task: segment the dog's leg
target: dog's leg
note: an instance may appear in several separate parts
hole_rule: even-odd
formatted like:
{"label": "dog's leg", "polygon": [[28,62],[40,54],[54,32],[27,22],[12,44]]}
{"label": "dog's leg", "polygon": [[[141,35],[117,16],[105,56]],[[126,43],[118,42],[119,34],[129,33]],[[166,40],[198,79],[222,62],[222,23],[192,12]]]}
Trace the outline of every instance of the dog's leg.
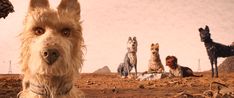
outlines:
{"label": "dog's leg", "polygon": [[218,70],[217,63],[217,59],[216,57],[214,61],[215,65],[216,73],[215,72],[216,76],[214,77],[218,78]]}
{"label": "dog's leg", "polygon": [[124,68],[123,63],[120,63],[117,70],[118,74],[122,76],[123,74],[122,75],[123,71],[123,66]]}
{"label": "dog's leg", "polygon": [[212,74],[212,79],[214,76],[214,70],[213,65],[213,61],[214,60],[210,59],[211,66]]}
{"label": "dog's leg", "polygon": [[137,78],[137,65],[134,66],[135,70],[135,72],[136,76],[135,74],[136,78]]}
{"label": "dog's leg", "polygon": [[118,70],[117,70],[120,76],[122,77],[126,77],[128,74],[128,69],[125,65],[124,63],[121,63],[118,68]]}
{"label": "dog's leg", "polygon": [[128,71],[127,76],[131,73],[130,72],[129,66],[131,65],[127,64],[127,73]]}
{"label": "dog's leg", "polygon": [[136,79],[137,77],[137,56],[136,58],[136,62],[134,68],[135,66]]}
{"label": "dog's leg", "polygon": [[127,76],[130,74],[130,67],[129,69],[130,65],[130,57],[129,59],[128,54],[126,54],[124,61],[124,66],[126,67],[127,71],[126,77]]}

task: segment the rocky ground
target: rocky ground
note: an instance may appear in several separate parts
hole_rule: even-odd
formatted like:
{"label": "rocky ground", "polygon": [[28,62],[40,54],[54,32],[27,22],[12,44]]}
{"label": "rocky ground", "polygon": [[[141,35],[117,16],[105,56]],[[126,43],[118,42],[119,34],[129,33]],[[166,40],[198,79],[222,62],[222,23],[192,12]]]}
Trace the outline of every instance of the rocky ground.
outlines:
{"label": "rocky ground", "polygon": [[[81,78],[77,80],[77,84],[75,86],[85,92],[87,98],[108,98],[112,97],[131,98],[165,98],[178,97],[187,98],[182,96],[193,96],[197,98],[197,96],[195,95],[204,95],[204,93],[208,93],[206,91],[210,90],[210,84],[215,81],[226,85],[230,90],[226,93],[233,95],[234,93],[232,90],[234,90],[234,73],[222,73],[220,74],[220,78],[216,78],[212,79],[210,75],[210,72],[204,72],[198,74],[203,74],[203,77],[198,77],[176,78],[166,78],[158,80],[150,81],[138,81],[134,79],[123,79],[118,76],[118,75],[113,73],[109,74],[95,74],[91,73],[81,74]],[[0,98],[16,98],[17,93],[21,90],[21,79],[20,75],[0,75]],[[217,87],[221,88],[221,93],[225,92],[222,89],[226,89],[227,88],[214,83],[212,87],[212,92],[217,93]],[[230,97],[226,97],[229,98],[233,98],[234,96]],[[202,98],[202,96],[198,97],[198,98]],[[211,92],[208,92],[209,95]]]}

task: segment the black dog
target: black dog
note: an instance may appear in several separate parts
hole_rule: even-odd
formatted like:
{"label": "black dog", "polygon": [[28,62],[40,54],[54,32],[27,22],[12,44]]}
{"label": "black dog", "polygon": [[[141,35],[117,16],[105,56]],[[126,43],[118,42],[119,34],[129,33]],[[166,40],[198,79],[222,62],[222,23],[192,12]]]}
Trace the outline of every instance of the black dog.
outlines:
{"label": "black dog", "polygon": [[210,36],[212,35],[209,33],[210,31],[208,26],[206,26],[205,29],[201,28],[199,28],[200,35],[202,43],[203,41],[204,43],[206,48],[210,61],[212,69],[212,77],[214,77],[214,71],[213,64],[215,64],[216,76],[217,77],[218,77],[218,73],[217,60],[218,57],[226,57],[233,56],[234,54],[234,46],[227,46],[219,43],[213,42],[213,41]]}

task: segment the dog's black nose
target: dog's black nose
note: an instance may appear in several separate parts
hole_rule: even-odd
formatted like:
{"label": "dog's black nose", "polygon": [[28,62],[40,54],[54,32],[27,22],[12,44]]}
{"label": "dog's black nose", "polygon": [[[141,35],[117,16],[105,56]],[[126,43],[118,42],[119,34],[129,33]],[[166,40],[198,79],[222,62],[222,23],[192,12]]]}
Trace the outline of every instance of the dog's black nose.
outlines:
{"label": "dog's black nose", "polygon": [[58,58],[60,55],[57,49],[46,49],[41,52],[42,57],[44,60],[48,65],[52,65]]}

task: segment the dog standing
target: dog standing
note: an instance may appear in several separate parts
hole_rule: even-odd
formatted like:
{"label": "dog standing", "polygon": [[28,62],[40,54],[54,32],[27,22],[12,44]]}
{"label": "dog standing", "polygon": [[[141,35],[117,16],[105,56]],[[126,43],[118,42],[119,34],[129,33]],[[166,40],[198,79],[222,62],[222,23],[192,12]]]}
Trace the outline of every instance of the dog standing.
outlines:
{"label": "dog standing", "polygon": [[80,23],[80,6],[78,0],[61,0],[57,10],[51,9],[48,0],[30,0],[29,8],[28,13],[25,19],[23,32],[20,35],[22,44],[21,45],[21,62],[22,72],[24,76],[22,86],[23,84],[23,89],[18,95],[19,98],[77,98],[84,97],[84,94],[74,86],[75,81],[76,83],[76,78],[79,74],[83,63],[83,54],[84,42],[82,34],[82,29]]}
{"label": "dog standing", "polygon": [[130,36],[127,42],[127,49],[128,51],[125,56],[124,61],[124,62],[119,65],[117,70],[120,75],[124,78],[128,76],[130,73],[133,67],[135,68],[135,73],[137,77],[137,56],[136,51],[137,53],[137,47],[138,43],[137,42],[136,37],[131,38]]}
{"label": "dog standing", "polygon": [[161,62],[160,56],[159,53],[159,45],[157,42],[156,44],[152,43],[151,46],[151,57],[149,61],[149,65],[148,72],[151,73],[163,73],[164,72],[164,68]]}
{"label": "dog standing", "polygon": [[[206,26],[205,29],[201,28],[199,28],[200,36],[202,42],[204,42],[210,61],[212,70],[212,77],[214,77],[214,70],[215,72],[215,77],[218,77],[218,73],[217,60],[218,57],[225,57],[234,56],[234,46],[229,46],[223,45],[219,43],[213,42],[213,41],[210,36],[211,36],[210,31],[208,26]],[[215,71],[213,65],[215,64]]]}
{"label": "dog standing", "polygon": [[169,77],[187,77],[192,76],[196,77],[200,77],[203,75],[194,75],[192,70],[190,68],[178,65],[177,62],[177,58],[174,56],[167,56],[166,59],[166,67],[167,65],[170,69],[169,73]]}

